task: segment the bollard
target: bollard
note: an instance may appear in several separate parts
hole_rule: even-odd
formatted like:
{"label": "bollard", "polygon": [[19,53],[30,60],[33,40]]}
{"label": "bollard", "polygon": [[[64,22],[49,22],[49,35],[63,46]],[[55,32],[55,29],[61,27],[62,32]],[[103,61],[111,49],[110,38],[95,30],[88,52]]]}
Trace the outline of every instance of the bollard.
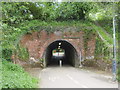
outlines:
{"label": "bollard", "polygon": [[60,67],[62,67],[62,60],[59,61]]}

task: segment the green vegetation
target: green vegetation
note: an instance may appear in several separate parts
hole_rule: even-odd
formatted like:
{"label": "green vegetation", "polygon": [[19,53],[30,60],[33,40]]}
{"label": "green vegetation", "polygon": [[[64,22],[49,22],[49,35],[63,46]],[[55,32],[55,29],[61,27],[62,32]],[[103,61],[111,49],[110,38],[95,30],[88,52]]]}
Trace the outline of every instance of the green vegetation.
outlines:
{"label": "green vegetation", "polygon": [[84,20],[76,21],[69,21],[71,22],[65,21],[60,22],[62,21],[54,21],[48,22],[50,21],[47,22],[39,20],[30,20],[32,21],[27,21],[23,23],[22,22],[19,26],[19,28],[30,33],[34,31],[46,30],[48,32],[53,32],[57,30],[58,29],[62,31],[64,31],[64,29],[70,27],[74,27],[76,31],[85,30],[86,30],[89,29],[87,30],[93,29],[95,29],[89,26],[95,25],[91,22],[89,21],[82,21]]}
{"label": "green vegetation", "polygon": [[12,51],[11,49],[6,49],[2,50],[2,53],[5,53],[2,55],[2,59],[3,58],[7,60],[10,60],[11,59]]}
{"label": "green vegetation", "polygon": [[[73,27],[78,26],[80,27],[80,29],[76,29],[77,31],[82,30],[89,29],[93,28],[100,33],[101,36],[105,39],[104,41],[108,44],[112,44],[112,24],[111,26],[113,13],[118,11],[112,8],[112,7],[114,3],[110,2],[103,2],[99,3],[91,2],[83,2],[79,3],[75,2],[66,2],[62,3],[52,2],[34,2],[36,3],[28,2],[21,2],[17,3],[7,2],[2,2],[2,24],[1,22],[3,32],[3,36],[2,43],[3,51],[6,52],[8,51],[4,51],[9,49],[12,50],[12,53],[16,48],[18,43],[22,36],[26,33],[31,33],[31,31],[40,30],[47,30],[48,32],[52,32],[61,26],[61,29],[59,30],[64,30],[64,27],[62,26],[69,26]],[[106,22],[99,27],[93,24],[94,21],[103,23],[105,21],[111,21],[109,22],[110,23]],[[119,3],[115,3],[116,7],[119,7]],[[106,33],[110,33],[110,35],[106,35]],[[7,57],[7,52],[2,55],[6,54]],[[108,7],[107,8],[107,9],[104,8]]]}
{"label": "green vegetation", "polygon": [[[93,25],[92,27],[94,27],[94,28],[101,37],[103,40],[103,41],[107,46],[112,45],[113,42],[112,35],[110,35],[100,26]],[[109,25],[108,28],[109,30]],[[112,27],[111,26],[111,28],[112,28]],[[112,29],[111,30],[112,32]]]}
{"label": "green vegetation", "polygon": [[[117,74],[118,74],[117,77],[119,83],[120,81],[120,70],[119,68]],[[120,65],[119,64],[119,66],[120,66]]]}
{"label": "green vegetation", "polygon": [[3,60],[2,63],[2,83],[0,83],[0,86],[2,86],[2,88],[36,88],[37,87],[37,83],[39,81],[35,78],[34,78],[24,71],[24,69],[18,65],[12,63],[5,60]]}
{"label": "green vegetation", "polygon": [[[58,29],[62,31],[66,28],[70,27],[74,27],[76,31],[78,31],[82,30],[86,32],[85,39],[87,40],[88,36],[94,34],[90,34],[90,33],[94,33],[95,35],[99,35],[100,38],[97,38],[96,49],[96,50],[95,54],[100,57],[101,53],[105,55],[104,56],[103,58],[107,61],[107,59],[111,59],[112,57],[112,52],[110,51],[112,47],[113,40],[112,39],[112,19],[113,15],[118,15],[118,11],[120,14],[120,10],[116,8],[120,8],[120,2],[112,3],[114,2],[79,2],[81,3],[75,2],[65,2],[61,3],[53,2],[8,2],[2,2],[2,18],[0,18],[1,22],[0,23],[2,30],[0,33],[2,33],[1,45],[2,47],[2,58],[4,59],[2,63],[3,63],[3,71],[2,69],[3,77],[3,87],[8,88],[31,88],[35,87],[37,81],[28,75],[20,66],[9,63],[5,61],[6,60],[11,60],[11,56],[17,52],[19,59],[24,60],[24,61],[28,60],[29,56],[28,52],[26,48],[22,47],[18,44],[21,39],[22,36],[27,33],[31,33],[35,31],[44,30],[46,30],[48,33],[53,32]],[[118,26],[117,31],[120,25],[116,24],[116,28]],[[117,37],[118,40],[118,33],[116,33]],[[119,19],[120,19],[119,17],[115,17]],[[87,43],[84,44],[87,45]]]}
{"label": "green vegetation", "polygon": [[106,45],[105,42],[104,42],[98,37],[96,38],[96,42],[95,55],[95,59],[98,60],[105,60],[103,61],[108,63],[109,65],[112,59],[112,55],[113,57],[112,52],[112,48]]}
{"label": "green vegetation", "polygon": [[27,61],[29,58],[29,54],[27,49],[23,47],[21,47],[20,44],[17,48],[17,51],[18,57],[20,60]]}

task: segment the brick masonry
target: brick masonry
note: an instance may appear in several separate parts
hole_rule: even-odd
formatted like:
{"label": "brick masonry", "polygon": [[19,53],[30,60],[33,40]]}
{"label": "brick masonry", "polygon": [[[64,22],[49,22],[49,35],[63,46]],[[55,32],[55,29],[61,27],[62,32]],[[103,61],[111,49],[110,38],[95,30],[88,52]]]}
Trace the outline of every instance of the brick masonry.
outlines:
{"label": "brick masonry", "polygon": [[[110,62],[109,60],[110,64],[109,63],[105,63],[104,60],[100,59],[101,60],[96,60],[95,53],[96,42],[96,38],[97,36],[93,34],[91,34],[91,35],[87,37],[87,41],[86,39],[86,35],[84,31],[80,31],[78,32],[73,30],[73,29],[70,31],[66,29],[63,31],[55,31],[50,33],[49,31],[49,33],[46,31],[45,30],[35,31],[31,33],[28,33],[23,36],[20,41],[20,45],[28,49],[29,54],[29,58],[28,62],[24,62],[19,60],[20,59],[16,60],[16,64],[17,63],[23,66],[24,66],[29,64],[31,57],[33,61],[35,60],[39,60],[45,57],[44,56],[44,55],[48,46],[52,43],[58,40],[64,40],[70,43],[75,49],[77,53],[79,60],[80,58],[80,54],[81,52],[82,60],[83,61],[85,62],[82,62],[82,65],[90,67],[99,68],[103,70],[111,71],[111,66],[112,68],[111,60]],[[36,64],[39,66],[40,66],[40,64]]]}
{"label": "brick masonry", "polygon": [[22,37],[20,43],[21,45],[27,48],[29,53],[29,57],[35,57],[33,58],[38,59],[42,58],[44,53],[46,49],[49,45],[51,43],[57,40],[65,40],[69,42],[69,43],[73,45],[76,50],[79,56],[80,53],[80,51],[83,58],[84,59],[90,59],[94,58],[95,45],[96,39],[95,41],[95,36],[89,37],[89,40],[87,42],[87,49],[85,49],[84,42],[85,42],[84,39],[85,41],[84,36],[84,32],[82,31],[77,32],[73,31],[66,31],[62,32],[60,31],[56,31],[52,33],[48,33],[44,30],[40,30],[42,31],[38,31],[27,34]]}

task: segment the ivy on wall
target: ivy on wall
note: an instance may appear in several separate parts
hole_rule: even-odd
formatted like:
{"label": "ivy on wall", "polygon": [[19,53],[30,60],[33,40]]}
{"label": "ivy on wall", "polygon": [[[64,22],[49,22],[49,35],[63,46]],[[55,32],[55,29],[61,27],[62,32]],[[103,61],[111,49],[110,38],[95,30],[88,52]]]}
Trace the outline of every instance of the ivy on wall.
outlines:
{"label": "ivy on wall", "polygon": [[17,47],[17,51],[18,59],[23,60],[21,61],[25,61],[29,60],[29,53],[27,49],[28,48],[23,47],[19,45]]}
{"label": "ivy on wall", "polygon": [[85,54],[87,54],[88,46],[88,41],[94,37],[95,37],[96,34],[94,29],[92,28],[87,28],[89,29],[85,29],[84,32],[84,44]]}

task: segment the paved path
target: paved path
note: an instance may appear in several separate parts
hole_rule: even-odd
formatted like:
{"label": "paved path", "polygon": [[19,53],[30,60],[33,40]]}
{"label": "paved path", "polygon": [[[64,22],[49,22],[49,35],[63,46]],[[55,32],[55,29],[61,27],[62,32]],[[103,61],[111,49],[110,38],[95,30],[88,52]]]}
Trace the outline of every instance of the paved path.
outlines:
{"label": "paved path", "polygon": [[40,88],[118,88],[118,84],[117,83],[113,83],[111,80],[111,78],[112,77],[103,75],[88,71],[79,69],[80,68],[69,67],[71,66],[67,66],[65,67],[48,67],[42,70],[39,77],[41,78],[40,81]]}

